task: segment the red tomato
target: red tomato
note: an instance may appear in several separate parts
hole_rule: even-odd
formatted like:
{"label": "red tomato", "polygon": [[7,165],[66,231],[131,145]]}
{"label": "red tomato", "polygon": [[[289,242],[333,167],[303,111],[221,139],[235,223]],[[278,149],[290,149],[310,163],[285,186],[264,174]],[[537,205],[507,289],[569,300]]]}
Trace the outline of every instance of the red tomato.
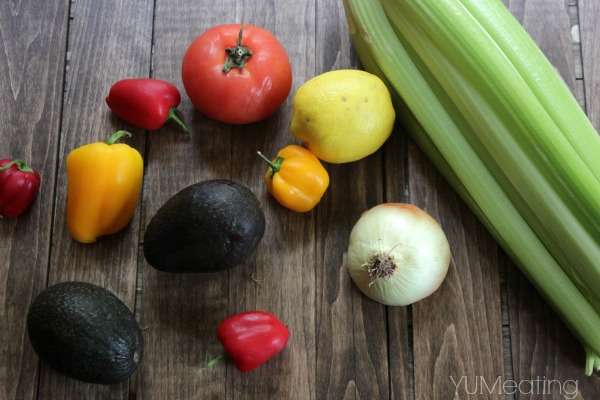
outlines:
{"label": "red tomato", "polygon": [[[256,122],[266,118],[272,114],[283,104],[290,92],[292,83],[292,74],[290,62],[285,49],[272,33],[258,26],[237,24],[227,24],[213,27],[196,38],[191,44],[185,54],[182,67],[182,78],[185,90],[195,107],[208,116],[226,123],[241,124]],[[223,71],[230,52],[235,54],[248,53],[249,49],[252,54],[246,54],[241,58],[246,57],[239,67],[234,66],[227,71]],[[238,42],[241,33],[241,47]]]}

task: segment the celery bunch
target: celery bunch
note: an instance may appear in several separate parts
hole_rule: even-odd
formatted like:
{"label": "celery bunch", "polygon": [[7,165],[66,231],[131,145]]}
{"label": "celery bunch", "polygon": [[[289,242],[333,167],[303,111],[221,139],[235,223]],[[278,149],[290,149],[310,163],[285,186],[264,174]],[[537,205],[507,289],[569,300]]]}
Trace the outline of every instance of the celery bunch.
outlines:
{"label": "celery bunch", "polygon": [[364,68],[382,78],[394,94],[399,119],[417,143],[504,249],[561,317],[584,346],[586,353],[586,375],[600,369],[600,193],[600,137],[570,91],[548,60],[510,12],[499,0],[343,0],[353,42]]}

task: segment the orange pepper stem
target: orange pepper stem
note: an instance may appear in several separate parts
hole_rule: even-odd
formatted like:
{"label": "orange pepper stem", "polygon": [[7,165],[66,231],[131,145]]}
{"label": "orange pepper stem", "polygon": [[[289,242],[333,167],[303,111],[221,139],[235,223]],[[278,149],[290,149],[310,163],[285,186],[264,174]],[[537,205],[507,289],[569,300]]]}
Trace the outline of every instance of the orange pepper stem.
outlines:
{"label": "orange pepper stem", "polygon": [[284,158],[279,156],[277,158],[275,161],[272,161],[265,156],[259,151],[257,151],[258,156],[264,160],[270,167],[271,169],[270,176],[272,179],[274,175],[279,171],[284,160]]}
{"label": "orange pepper stem", "polygon": [[105,142],[106,144],[111,145],[113,144],[122,137],[128,137],[128,138],[132,136],[131,133],[130,133],[126,131],[122,130],[116,132],[109,137]]}

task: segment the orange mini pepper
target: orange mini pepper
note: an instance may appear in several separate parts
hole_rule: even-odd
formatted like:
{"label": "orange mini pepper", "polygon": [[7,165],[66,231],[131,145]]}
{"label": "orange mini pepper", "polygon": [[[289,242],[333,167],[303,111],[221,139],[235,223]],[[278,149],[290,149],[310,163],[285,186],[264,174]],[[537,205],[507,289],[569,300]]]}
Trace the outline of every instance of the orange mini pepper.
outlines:
{"label": "orange mini pepper", "polygon": [[67,200],[67,223],[71,236],[76,240],[83,243],[91,243],[96,241],[98,237],[116,233],[125,227],[131,219],[137,206],[143,178],[143,162],[140,152],[126,144],[115,142],[123,136],[130,137],[130,133],[123,131],[117,131],[107,141],[88,144],[71,151],[66,160],[66,165],[68,181]]}
{"label": "orange mini pepper", "polygon": [[265,182],[268,190],[280,204],[289,209],[299,212],[306,212],[311,210],[319,203],[329,184],[329,175],[317,157],[307,149],[298,145],[289,145],[278,152],[277,158],[272,161],[265,157],[261,152],[257,152],[260,157],[268,163],[269,167],[265,175]]}

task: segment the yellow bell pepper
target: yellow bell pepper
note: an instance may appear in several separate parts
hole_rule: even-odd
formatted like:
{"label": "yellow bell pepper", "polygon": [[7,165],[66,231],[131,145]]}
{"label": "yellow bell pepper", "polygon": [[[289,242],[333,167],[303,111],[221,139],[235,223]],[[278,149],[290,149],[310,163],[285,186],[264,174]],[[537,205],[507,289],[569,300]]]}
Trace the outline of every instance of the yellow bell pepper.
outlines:
{"label": "yellow bell pepper", "polygon": [[67,200],[67,223],[70,234],[76,241],[84,243],[91,243],[96,241],[98,237],[116,233],[125,227],[131,219],[137,207],[143,176],[143,161],[140,153],[129,145],[115,142],[123,136],[130,137],[130,133],[123,131],[117,131],[105,142],[92,143],[75,149],[69,153],[66,163],[68,181]]}
{"label": "yellow bell pepper", "polygon": [[289,145],[278,152],[277,158],[272,161],[265,157],[261,152],[257,152],[260,157],[268,163],[269,167],[265,175],[265,182],[268,190],[280,204],[289,209],[299,212],[306,212],[311,210],[319,203],[329,184],[329,175],[317,157],[307,149],[298,145]]}

